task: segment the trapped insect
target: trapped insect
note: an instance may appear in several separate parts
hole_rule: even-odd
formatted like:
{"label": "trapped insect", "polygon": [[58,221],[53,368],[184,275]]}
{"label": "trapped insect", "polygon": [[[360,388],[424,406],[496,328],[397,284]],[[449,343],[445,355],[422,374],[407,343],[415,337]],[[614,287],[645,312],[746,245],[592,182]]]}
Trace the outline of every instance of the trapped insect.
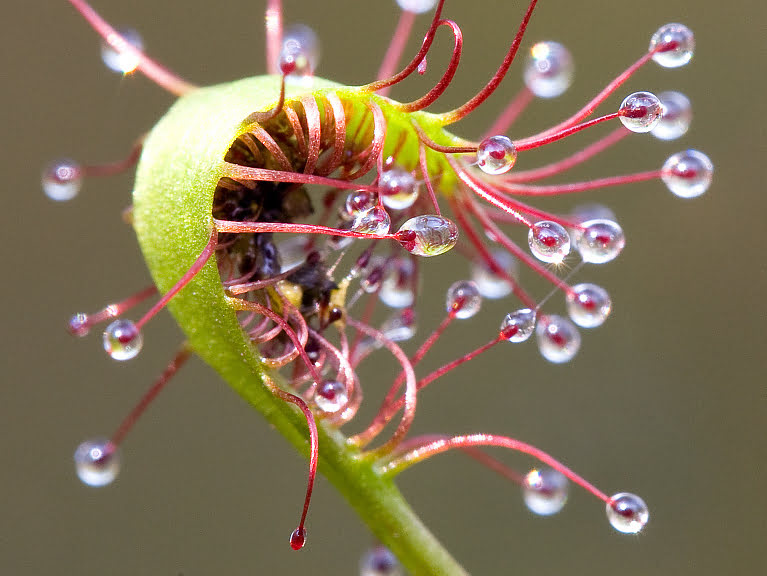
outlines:
{"label": "trapped insect", "polygon": [[[517,56],[537,2],[531,2],[500,66],[488,83],[462,105],[446,112],[431,113],[458,70],[463,46],[462,33],[442,2],[401,2],[404,12],[376,81],[354,88],[316,77],[317,41],[309,28],[283,28],[280,1],[267,2],[266,54],[268,74],[208,88],[195,87],[141,53],[138,35],[120,35],[83,0],[69,0],[105,40],[104,62],[121,73],[137,70],[180,98],[124,161],[108,166],[87,166],[68,161],[54,163],[42,176],[45,193],[56,201],[75,197],[83,179],[138,165],[130,218],[155,285],[95,313],[74,315],[69,330],[79,337],[104,322],[103,347],[117,361],[131,360],[142,350],[146,322],[167,305],[187,337],[177,356],[110,438],[83,442],[74,455],[79,477],[93,487],[111,483],[119,471],[119,448],[142,412],[192,353],[201,356],[309,458],[309,481],[298,525],[289,544],[297,550],[306,544],[306,519],[318,461],[377,536],[412,573],[459,573],[460,569],[426,530],[412,531],[416,519],[394,486],[393,478],[409,466],[455,447],[522,485],[527,506],[538,515],[554,514],[565,504],[568,478],[604,502],[610,524],[619,532],[638,533],[650,518],[644,501],[629,492],[609,496],[537,447],[496,434],[408,436],[422,389],[446,373],[504,342],[522,343],[534,336],[541,354],[550,363],[572,361],[582,345],[579,328],[596,328],[608,318],[613,304],[605,288],[587,282],[571,285],[561,266],[576,253],[584,264],[604,264],[616,258],[625,246],[625,234],[607,207],[590,205],[563,215],[537,208],[520,198],[559,195],[650,180],[662,180],[675,195],[689,199],[709,188],[714,167],[703,153],[689,149],[671,156],[660,169],[565,184],[537,184],[539,180],[563,174],[633,134],[650,132],[661,140],[683,136],[691,120],[689,100],[681,94],[638,92],[626,96],[616,111],[591,120],[592,113],[647,62],[674,68],[689,63],[695,47],[692,32],[680,23],[663,26],[651,38],[648,50],[573,116],[525,139],[506,136],[516,118],[538,99],[560,96],[573,80],[573,64],[566,47],[551,41],[531,45],[524,67],[524,87],[478,142],[456,136],[447,128],[470,115],[495,92]],[[441,257],[452,250],[471,259],[473,278],[459,279],[447,289],[444,318],[408,356],[399,343],[416,339],[421,257]],[[514,303],[487,343],[427,374],[416,376],[415,367],[453,323],[477,316],[483,298],[505,298]],[[360,430],[356,417],[364,395],[357,368],[370,355],[391,354],[401,366],[377,415]],[[452,35],[454,50],[442,78],[419,99],[404,103],[388,98],[389,89],[427,67],[427,56],[437,33]],[[618,127],[569,157],[535,168],[520,170],[517,163],[527,152],[610,121]],[[544,312],[545,300],[524,289],[520,263],[564,295],[570,318]],[[525,475],[511,470],[479,449],[490,445],[527,453],[545,465]],[[415,13],[435,10],[420,50],[403,69],[396,71]],[[122,315],[159,293],[159,300],[135,322]],[[521,226],[529,246],[523,250],[511,237]],[[374,313],[383,306],[392,311],[382,322]],[[393,433],[381,438],[391,422]]]}

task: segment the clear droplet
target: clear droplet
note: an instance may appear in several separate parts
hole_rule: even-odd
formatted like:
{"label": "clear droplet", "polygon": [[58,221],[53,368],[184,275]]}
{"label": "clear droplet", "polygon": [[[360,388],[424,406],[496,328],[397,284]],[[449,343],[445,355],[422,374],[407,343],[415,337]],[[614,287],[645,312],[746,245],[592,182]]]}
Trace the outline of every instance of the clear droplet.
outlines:
{"label": "clear droplet", "polygon": [[564,227],[557,223],[552,221],[541,221],[536,223],[529,229],[528,240],[531,251],[535,257],[544,262],[560,264],[569,253],[571,245],[570,240],[570,236]]}
{"label": "clear droplet", "polygon": [[379,290],[384,276],[385,261],[383,258],[375,257],[370,263],[367,268],[367,272],[361,281],[360,286],[364,292],[369,294],[374,293]]}
{"label": "clear droplet", "polygon": [[364,553],[360,560],[360,576],[404,576],[400,563],[391,551],[387,548],[383,546],[377,546]]}
{"label": "clear droplet", "polygon": [[467,319],[472,317],[479,312],[482,298],[476,283],[472,281],[457,281],[450,286],[447,292],[446,299],[446,312],[453,313],[455,318],[460,319]]}
{"label": "clear droplet", "polygon": [[432,9],[436,4],[437,0],[396,0],[399,7],[403,10],[419,14],[424,13]]}
{"label": "clear droplet", "polygon": [[688,130],[692,120],[692,109],[690,100],[684,94],[674,91],[667,91],[659,94],[658,97],[664,110],[660,121],[651,132],[653,136],[659,139],[668,141],[676,139],[684,135]]}
{"label": "clear droplet", "polygon": [[508,137],[501,135],[497,135],[488,137],[481,141],[477,148],[477,164],[482,171],[491,175],[497,175],[507,173],[514,165],[517,158],[517,153],[515,145]]}
{"label": "clear droplet", "polygon": [[376,194],[367,190],[357,190],[350,193],[347,197],[345,203],[346,212],[350,217],[354,218],[359,214],[374,207],[378,204],[378,198]]}
{"label": "clear droplet", "polygon": [[305,528],[299,527],[292,532],[289,540],[291,548],[295,551],[297,551],[303,548],[305,544],[306,540],[307,532]]}
{"label": "clear droplet", "polygon": [[382,325],[380,330],[387,338],[394,342],[398,342],[410,340],[416,334],[416,322],[415,313],[412,308],[406,308],[393,314],[386,319]]}
{"label": "clear droplet", "polygon": [[326,380],[316,386],[314,394],[314,401],[317,407],[322,411],[328,414],[335,413],[347,406],[349,399],[347,387],[342,382],[334,380]]}
{"label": "clear droplet", "polygon": [[385,265],[383,278],[379,292],[379,297],[383,303],[392,308],[403,308],[411,306],[415,300],[414,285],[415,266],[410,257],[402,258],[395,257],[389,260]]}
{"label": "clear droplet", "polygon": [[626,128],[635,133],[644,133],[649,132],[655,128],[661,119],[663,111],[659,98],[650,92],[636,92],[626,97],[619,108],[620,120]]}
{"label": "clear droplet", "polygon": [[108,325],[103,334],[103,345],[105,350],[110,357],[119,361],[125,361],[136,357],[141,350],[143,343],[143,336],[136,326],[131,320],[119,319]]}
{"label": "clear droplet", "polygon": [[82,174],[80,166],[76,163],[70,160],[60,160],[49,165],[42,173],[42,185],[45,195],[52,200],[61,202],[70,200],[77,196],[82,186]]}
{"label": "clear droplet", "polygon": [[419,194],[419,189],[415,178],[411,172],[397,167],[395,167],[383,172],[379,179],[378,187],[382,202],[388,208],[396,210],[403,210],[411,207],[417,199]]}
{"label": "clear droplet", "polygon": [[536,323],[536,312],[530,309],[524,308],[506,315],[500,327],[500,335],[510,342],[517,343],[525,341],[530,338],[534,330]]}
{"label": "clear droplet", "polygon": [[304,24],[296,24],[285,29],[283,36],[283,42],[278,64],[280,70],[289,79],[310,79],[319,61],[320,50],[318,38],[314,30]]}
{"label": "clear droplet", "polygon": [[622,533],[633,534],[639,533],[649,521],[649,510],[646,504],[639,496],[629,493],[619,493],[612,496],[606,504],[606,513],[609,521],[613,528]]}
{"label": "clear droplet", "polygon": [[588,204],[578,205],[571,211],[571,220],[580,224],[588,220],[601,219],[616,220],[616,216],[612,209],[604,205],[596,203],[590,203]]}
{"label": "clear droplet", "polygon": [[695,46],[695,40],[692,31],[683,24],[673,23],[665,25],[658,29],[652,37],[650,43],[649,50],[653,51],[659,46],[665,47],[653,55],[653,60],[660,65],[667,68],[679,67],[687,64],[693,57]]}
{"label": "clear droplet", "polygon": [[[472,279],[476,284],[482,297],[490,299],[499,299],[509,295],[512,291],[512,287],[508,281],[504,277],[493,272],[483,260],[479,259],[473,263],[471,275]],[[516,279],[518,275],[518,261],[511,254],[504,250],[496,249],[491,251],[493,257],[502,270],[506,271],[511,278]]]}
{"label": "clear droplet", "polygon": [[568,89],[572,82],[574,74],[574,64],[570,52],[560,43],[549,41],[537,43],[531,47],[524,73],[524,81],[527,87],[532,93],[541,98],[553,98],[561,95]]}
{"label": "clear droplet", "polygon": [[451,220],[438,215],[422,215],[410,219],[401,226],[397,234],[400,242],[406,250],[416,255],[429,257],[442,254],[454,247],[458,239],[458,228]]}
{"label": "clear droplet", "polygon": [[576,247],[580,254],[583,261],[588,263],[599,264],[606,263],[616,258],[625,246],[625,236],[621,228],[616,222],[606,219],[596,219],[584,222]]}
{"label": "clear droplet", "polygon": [[541,354],[548,361],[554,363],[567,363],[575,357],[580,347],[581,337],[575,325],[569,319],[556,315],[541,316],[536,329],[538,347]]}
{"label": "clear droplet", "polygon": [[567,294],[566,300],[568,313],[572,321],[579,326],[585,328],[592,328],[601,326],[610,314],[612,305],[610,297],[605,289],[597,285],[589,283],[582,283],[572,287]]}
{"label": "clear droplet", "polygon": [[710,159],[700,151],[691,149],[675,154],[667,159],[662,168],[661,178],[672,193],[681,198],[692,198],[702,195],[709,187],[712,181],[714,167]]}
{"label": "clear droplet", "polygon": [[391,221],[389,216],[385,209],[377,205],[372,208],[357,214],[350,229],[356,232],[378,236],[388,234],[391,226]]}
{"label": "clear droplet", "polygon": [[522,488],[524,502],[530,511],[538,515],[547,516],[555,514],[561,511],[567,501],[569,484],[567,479],[562,473],[550,468],[532,469],[526,476]]}
{"label": "clear droplet", "polygon": [[139,33],[134,29],[123,29],[119,31],[119,35],[110,35],[107,41],[103,41],[101,45],[101,57],[104,64],[111,70],[118,73],[128,74],[134,71],[138,66],[140,62],[138,57],[126,51],[126,46],[130,46],[141,52],[144,48],[143,41]]}
{"label": "clear droplet", "polygon": [[73,336],[80,337],[84,337],[88,335],[90,331],[89,316],[84,313],[75,313],[70,319],[68,325],[68,330]]}
{"label": "clear droplet", "polygon": [[107,485],[113,482],[119,473],[120,463],[119,449],[108,440],[103,438],[97,438],[80,443],[74,454],[76,472],[80,480],[88,486],[99,487]]}

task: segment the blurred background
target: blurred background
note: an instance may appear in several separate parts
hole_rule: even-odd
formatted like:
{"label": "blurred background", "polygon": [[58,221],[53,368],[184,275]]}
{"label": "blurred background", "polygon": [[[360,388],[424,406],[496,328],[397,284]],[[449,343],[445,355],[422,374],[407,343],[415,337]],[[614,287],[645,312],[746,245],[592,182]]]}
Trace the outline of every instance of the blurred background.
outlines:
{"label": "blurred background", "polygon": [[[556,366],[541,360],[533,343],[498,348],[422,394],[415,429],[424,433],[494,432],[520,438],[550,452],[608,492],[638,492],[651,507],[651,522],[640,537],[618,535],[607,525],[602,504],[576,488],[560,515],[542,519],[527,512],[517,487],[456,454],[442,456],[402,474],[399,484],[423,519],[473,574],[706,575],[759,573],[764,567],[766,458],[765,338],[767,270],[764,260],[764,69],[766,4],[752,0],[727,3],[711,0],[582,1],[542,0],[529,29],[526,46],[543,39],[559,40],[572,50],[577,68],[575,84],[564,97],[532,105],[512,135],[524,136],[554,124],[576,109],[645,50],[652,33],[665,22],[682,21],[695,30],[698,48],[690,66],[670,71],[651,64],[604,106],[609,113],[631,91],[680,89],[692,99],[696,119],[684,140],[666,143],[639,134],[573,173],[576,179],[658,168],[667,156],[690,146],[706,151],[716,165],[715,182],[705,197],[682,202],[655,181],[582,197],[555,198],[545,206],[564,213],[583,200],[598,200],[613,207],[629,239],[622,257],[607,267],[582,270],[575,279],[605,285],[614,299],[614,314],[603,328],[585,334],[580,354],[571,364]],[[305,483],[305,463],[202,362],[192,361],[155,403],[124,446],[124,470],[113,486],[93,490],[78,484],[70,455],[83,438],[109,434],[170,359],[182,337],[167,313],[148,325],[141,357],[121,365],[104,356],[97,334],[76,341],[64,329],[72,312],[96,310],[145,286],[149,280],[131,230],[121,222],[120,212],[130,201],[132,174],[87,182],[76,200],[59,206],[43,196],[38,182],[42,165],[61,156],[92,164],[123,158],[137,136],[151,128],[173,99],[140,76],[122,79],[101,65],[98,39],[65,1],[6,2],[0,37],[3,78],[2,172],[6,191],[2,213],[5,313],[0,337],[4,381],[0,391],[0,486],[5,499],[0,527],[1,574],[155,575],[260,574],[356,574],[359,555],[372,543],[369,533],[330,485],[320,478],[310,514],[308,548],[294,554],[286,541],[297,520]],[[262,2],[251,0],[93,1],[113,24],[138,28],[150,54],[193,82],[212,84],[264,72]],[[323,53],[318,74],[350,85],[372,81],[398,17],[394,0],[286,1],[286,20],[306,22],[319,32]],[[434,109],[443,111],[470,98],[494,72],[514,34],[525,2],[447,1],[446,15],[460,23],[465,35],[464,57],[455,83]],[[423,367],[429,370],[488,340],[514,301],[494,302],[439,344]],[[427,301],[419,311],[422,335],[440,321],[445,287],[470,273],[458,254],[425,263]],[[519,64],[495,96],[455,129],[469,138],[480,135],[522,84]],[[413,78],[392,95],[404,99],[422,95],[442,72],[453,44],[448,34],[440,33],[425,78]],[[560,157],[598,137],[595,132],[520,159],[527,168]],[[393,363],[365,367],[362,380],[372,398],[391,381],[380,377]],[[420,16],[408,55],[416,51],[429,20]],[[525,272],[523,283],[541,298],[548,289]],[[524,472],[533,464],[523,456],[498,454]],[[545,309],[561,313],[563,300],[556,295]]]}

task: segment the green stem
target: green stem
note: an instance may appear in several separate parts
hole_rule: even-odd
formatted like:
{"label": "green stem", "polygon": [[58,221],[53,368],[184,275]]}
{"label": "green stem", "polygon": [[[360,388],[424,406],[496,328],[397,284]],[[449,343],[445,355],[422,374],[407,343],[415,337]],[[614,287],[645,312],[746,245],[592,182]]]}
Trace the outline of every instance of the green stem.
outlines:
{"label": "green stem", "polygon": [[[159,290],[166,293],[186,271],[207,243],[212,229],[212,205],[215,188],[223,173],[223,158],[243,119],[256,109],[269,109],[279,89],[276,77],[259,77],[224,85],[197,90],[180,99],[155,127],[147,138],[138,170],[134,195],[134,226],[147,264]],[[216,264],[213,258],[170,303],[169,307],[195,352],[218,371],[230,386],[255,408],[303,454],[308,454],[308,434],[305,422],[297,410],[273,396],[263,384],[264,372],[256,351],[240,327],[236,314],[226,302]],[[391,479],[376,473],[374,459],[361,457],[338,430],[321,423],[319,427],[320,443],[320,470],[345,497],[378,539],[393,551],[413,576],[449,576],[466,574],[463,569],[439,543],[410,508]],[[332,83],[316,79],[315,87],[337,87]]]}

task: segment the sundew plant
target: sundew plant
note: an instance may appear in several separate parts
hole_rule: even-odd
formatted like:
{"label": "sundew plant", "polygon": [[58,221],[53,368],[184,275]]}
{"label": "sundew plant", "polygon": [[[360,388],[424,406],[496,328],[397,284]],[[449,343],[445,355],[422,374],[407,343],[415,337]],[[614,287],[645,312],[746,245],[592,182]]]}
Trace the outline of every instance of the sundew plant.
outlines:
{"label": "sundew plant", "polygon": [[[607,321],[613,304],[606,288],[587,281],[589,268],[613,262],[625,247],[626,235],[607,205],[585,204],[556,213],[538,206],[538,199],[656,180],[678,198],[696,198],[709,188],[714,166],[702,152],[684,148],[659,166],[628,174],[598,174],[586,180],[567,180],[568,172],[632,136],[673,140],[685,135],[691,120],[690,101],[680,92],[622,94],[622,85],[649,64],[675,69],[693,59],[694,35],[684,24],[670,23],[647,33],[649,48],[639,47],[637,60],[596,90],[593,98],[532,135],[516,134],[515,121],[539,100],[560,97],[574,80],[574,64],[566,46],[552,41],[527,42],[525,33],[539,3],[530,0],[520,22],[509,29],[508,50],[498,56],[498,70],[454,109],[443,109],[440,99],[460,70],[463,36],[446,0],[397,0],[401,13],[376,77],[363,86],[346,86],[318,76],[319,41],[311,27],[284,22],[280,0],[265,0],[265,74],[211,87],[197,87],[146,55],[137,31],[117,31],[84,0],[68,1],[101,37],[103,63],[119,74],[141,73],[178,99],[149,132],[139,137],[123,159],[101,166],[60,159],[43,171],[43,192],[54,201],[72,200],[85,180],[136,169],[133,197],[122,217],[133,227],[153,283],[94,312],[74,314],[68,329],[77,338],[100,332],[105,352],[118,363],[135,359],[152,333],[148,322],[166,306],[185,335],[172,360],[111,435],[87,439],[74,452],[76,474],[88,487],[108,486],[119,473],[123,445],[142,414],[192,354],[200,357],[308,459],[308,483],[288,545],[311,554],[310,503],[316,472],[324,473],[382,544],[362,555],[360,573],[367,576],[391,574],[452,575],[466,572],[421,521],[395,485],[399,473],[444,451],[457,451],[520,486],[526,506],[535,514],[547,516],[561,511],[573,484],[602,502],[609,524],[620,533],[637,534],[647,525],[650,510],[640,496],[627,492],[606,493],[550,453],[494,430],[453,436],[448,428],[424,436],[410,433],[418,412],[429,410],[429,395],[445,374],[497,347],[537,346],[543,361],[564,365],[578,354],[584,335]],[[419,304],[436,296],[421,285],[427,259],[468,260],[472,273],[443,288],[444,316],[436,321],[420,317]],[[524,84],[477,141],[461,137],[461,125],[494,94],[512,68],[523,77]],[[489,327],[486,342],[425,372],[419,365],[427,355],[438,355],[442,335],[477,317]],[[400,83],[422,83],[436,36],[451,38],[453,50],[441,78],[410,103],[391,99],[390,90]],[[530,152],[582,132],[578,138],[594,137],[574,153],[531,168],[521,160]],[[362,378],[359,367],[383,354],[397,360],[397,371]],[[388,390],[371,420],[360,416],[366,390]],[[483,299],[503,299],[509,313],[493,321],[480,312]],[[416,54],[405,54],[407,41],[420,25],[424,40]],[[526,460],[509,457],[498,448],[526,455],[535,467],[521,471],[507,464]],[[548,294],[534,294],[525,283],[535,277],[549,284]],[[547,302],[563,298],[568,316],[547,312]],[[617,109],[603,111],[615,99],[622,100]]]}

